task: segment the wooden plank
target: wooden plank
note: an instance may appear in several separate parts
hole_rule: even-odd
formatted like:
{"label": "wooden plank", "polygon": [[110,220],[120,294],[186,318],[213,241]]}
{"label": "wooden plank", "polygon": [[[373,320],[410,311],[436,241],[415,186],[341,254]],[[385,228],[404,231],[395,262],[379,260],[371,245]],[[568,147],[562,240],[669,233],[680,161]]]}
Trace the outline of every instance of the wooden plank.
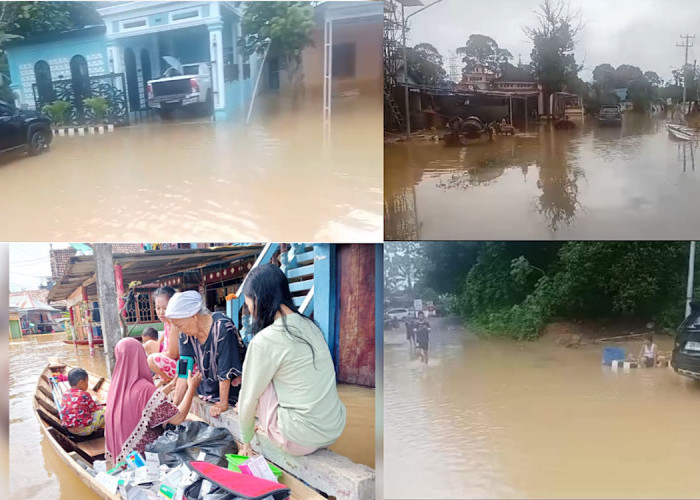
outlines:
{"label": "wooden plank", "polygon": [[50,400],[53,401],[53,395],[51,391],[45,387],[43,386],[39,386],[38,389],[40,392]]}
{"label": "wooden plank", "polygon": [[88,441],[80,442],[77,446],[86,453],[92,457],[96,457],[105,453],[105,437],[99,437],[101,438],[92,439]]}
{"label": "wooden plank", "polygon": [[95,392],[98,392],[101,388],[104,382],[105,382],[105,378],[103,377],[102,376],[94,386],[92,390]]}
{"label": "wooden plank", "polygon": [[314,255],[314,251],[313,250],[298,254],[296,258],[296,262],[301,265],[302,264],[309,263],[313,262]]}
{"label": "wooden plank", "polygon": [[314,282],[313,278],[308,280],[301,281],[290,283],[290,291],[293,293],[301,291],[305,291],[310,290]]}
{"label": "wooden plank", "polygon": [[313,275],[314,271],[314,265],[309,265],[303,266],[288,270],[287,274],[289,279],[299,278],[300,277],[309,276]]}
{"label": "wooden plank", "polygon": [[365,244],[338,245],[339,291],[340,296],[339,307],[339,316],[338,379],[343,382],[375,387],[375,249],[373,245]]}
{"label": "wooden plank", "polygon": [[51,405],[43,399],[35,395],[35,399],[37,403],[54,416],[60,419],[60,415],[58,411],[55,407]]}
{"label": "wooden plank", "polygon": [[94,459],[90,455],[81,450],[78,446],[65,436],[56,429],[51,428],[49,432],[53,438],[57,441],[66,452],[73,451],[78,454],[81,458],[85,459],[92,466]]}
{"label": "wooden plank", "polygon": [[294,305],[298,308],[300,307],[303,302],[305,297],[301,296],[303,297],[294,297],[292,298]]}

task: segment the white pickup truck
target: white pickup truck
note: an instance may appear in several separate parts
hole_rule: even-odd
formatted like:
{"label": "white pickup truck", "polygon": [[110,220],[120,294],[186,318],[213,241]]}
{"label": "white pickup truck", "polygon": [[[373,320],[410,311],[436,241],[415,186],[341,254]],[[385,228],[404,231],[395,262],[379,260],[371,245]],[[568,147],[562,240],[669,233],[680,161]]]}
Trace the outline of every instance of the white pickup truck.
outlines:
{"label": "white pickup truck", "polygon": [[160,78],[147,81],[148,106],[156,110],[163,119],[170,119],[176,110],[186,108],[209,114],[213,113],[212,82],[210,64],[203,62],[199,63],[183,64],[173,57],[165,56],[164,58],[170,66]]}

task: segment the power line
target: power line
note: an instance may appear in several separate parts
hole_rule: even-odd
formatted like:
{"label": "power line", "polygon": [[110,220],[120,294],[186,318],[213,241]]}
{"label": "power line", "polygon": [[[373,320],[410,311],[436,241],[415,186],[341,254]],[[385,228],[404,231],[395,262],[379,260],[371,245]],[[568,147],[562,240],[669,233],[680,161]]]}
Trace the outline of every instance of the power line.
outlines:
{"label": "power line", "polygon": [[688,51],[690,47],[693,47],[693,45],[690,41],[690,39],[695,39],[695,34],[691,35],[681,35],[680,38],[685,39],[685,42],[682,44],[677,43],[675,46],[685,48],[685,60],[683,68],[683,105],[682,112],[685,116],[686,99],[686,95],[687,87],[686,82],[687,78],[686,77],[688,62]]}

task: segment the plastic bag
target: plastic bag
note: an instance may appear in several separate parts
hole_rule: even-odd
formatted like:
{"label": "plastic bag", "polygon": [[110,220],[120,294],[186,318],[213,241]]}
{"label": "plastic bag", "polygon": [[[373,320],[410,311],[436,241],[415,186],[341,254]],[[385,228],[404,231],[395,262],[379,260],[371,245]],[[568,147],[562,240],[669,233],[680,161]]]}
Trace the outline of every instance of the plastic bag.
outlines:
{"label": "plastic bag", "polygon": [[[228,429],[208,425],[204,422],[194,421],[187,421],[167,431],[147,447],[145,451],[158,453],[161,464],[165,464],[171,468],[193,460],[200,460],[209,462],[226,468],[227,464],[226,454],[238,452],[238,447],[232,435]],[[205,453],[204,457],[199,456],[201,452]]]}

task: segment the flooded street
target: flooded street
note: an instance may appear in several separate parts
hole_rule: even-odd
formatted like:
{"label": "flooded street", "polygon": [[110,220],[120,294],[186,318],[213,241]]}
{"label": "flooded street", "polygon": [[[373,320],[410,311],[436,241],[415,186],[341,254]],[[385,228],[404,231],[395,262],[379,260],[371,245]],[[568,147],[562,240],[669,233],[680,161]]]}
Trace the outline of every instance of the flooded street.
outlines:
{"label": "flooded street", "polygon": [[412,144],[385,145],[385,239],[627,239],[660,238],[685,239],[694,238],[699,225],[690,215],[700,210],[700,163],[698,145],[670,140],[663,119],[626,112],[622,128],[600,127],[593,118],[577,119],[578,129],[571,131],[551,131],[547,124],[516,137],[497,136],[493,143],[482,142],[465,147],[450,147],[427,140],[414,140]]}
{"label": "flooded street", "polygon": [[[700,444],[696,418],[700,411],[700,385],[665,368],[643,369],[615,372],[601,365],[603,343],[570,350],[543,340],[531,343],[480,340],[464,331],[457,320],[431,319],[430,365],[426,367],[411,359],[403,328],[385,331],[384,432],[385,498],[450,498],[455,496],[473,498],[686,498],[698,497],[697,468],[695,461]],[[656,338],[660,351],[671,350],[671,338]],[[618,345],[637,355],[640,341]],[[431,481],[439,473],[441,481]]]}
{"label": "flooded street", "polygon": [[[37,380],[49,357],[57,357],[69,363],[76,364],[96,374],[106,375],[104,351],[97,347],[95,357],[90,357],[88,347],[75,348],[58,340],[56,335],[50,335],[46,341],[39,336],[19,342],[11,342],[9,347],[10,369],[9,395],[10,421],[10,498],[34,499],[75,498],[87,499],[97,498],[91,490],[84,485],[62,461],[40,431],[38,422],[32,411],[31,403]],[[353,386],[340,385],[338,389],[348,413],[346,430],[337,443],[330,448],[349,457],[354,461],[374,467],[374,417],[375,413],[374,390]]]}
{"label": "flooded street", "polygon": [[379,91],[334,99],[330,142],[324,146],[321,98],[293,108],[287,101],[270,97],[257,101],[252,125],[239,122],[214,123],[198,119],[135,125],[101,135],[78,137],[56,137],[49,153],[38,157],[15,155],[0,162],[1,212],[13,215],[0,222],[0,231],[7,240],[40,241],[194,241],[288,240],[293,241],[380,241],[382,224],[382,111]]}

